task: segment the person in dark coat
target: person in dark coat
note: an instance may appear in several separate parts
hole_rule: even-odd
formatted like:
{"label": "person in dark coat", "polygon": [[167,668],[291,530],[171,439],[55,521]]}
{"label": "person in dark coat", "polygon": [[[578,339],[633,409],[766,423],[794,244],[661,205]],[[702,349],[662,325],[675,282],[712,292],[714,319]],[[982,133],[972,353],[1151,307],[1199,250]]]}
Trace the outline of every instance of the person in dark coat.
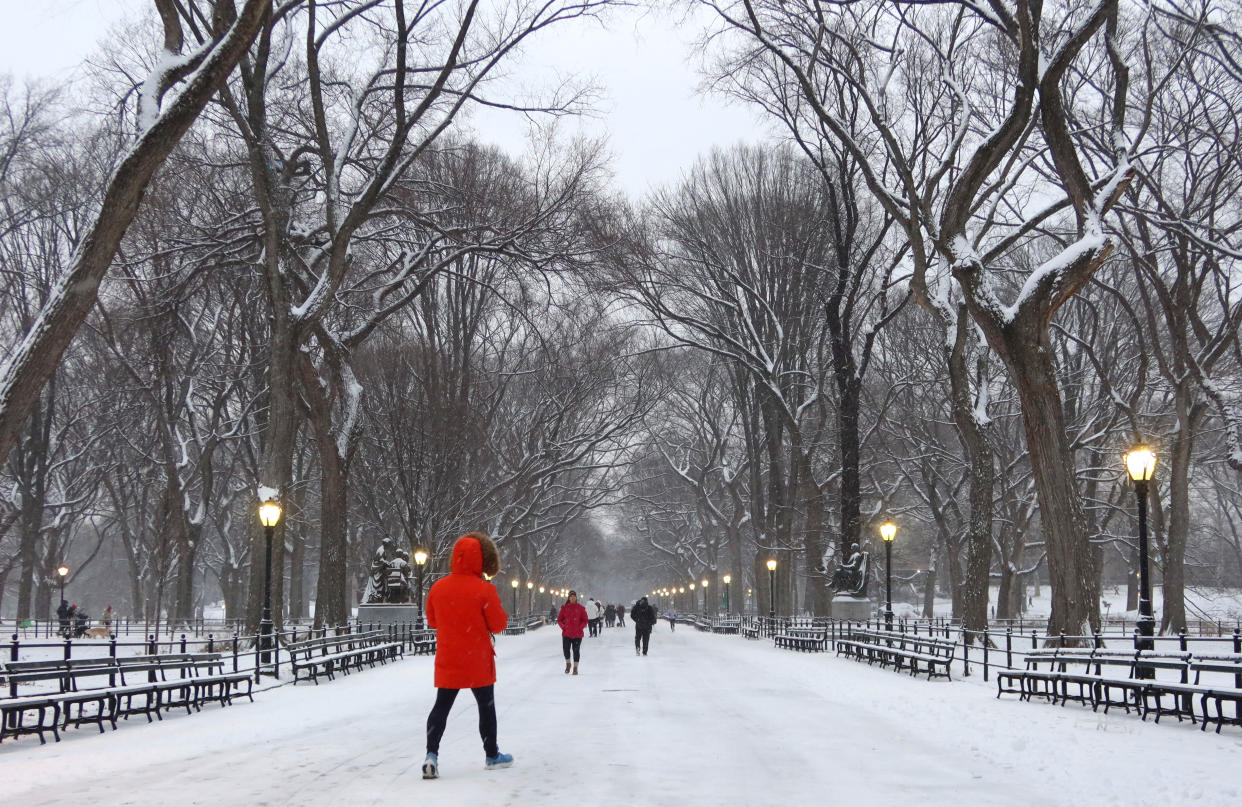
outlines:
{"label": "person in dark coat", "polygon": [[71,609],[66,600],[62,599],[60,604],[56,611],[59,622],[60,634],[67,637],[69,630]]}
{"label": "person in dark coat", "polygon": [[657,612],[644,595],[634,605],[630,610],[630,616],[635,628],[635,646],[636,654],[647,655],[650,638],[652,629],[657,619]]}
{"label": "person in dark coat", "polygon": [[483,575],[496,576],[500,567],[498,551],[489,537],[480,532],[470,532],[458,539],[452,551],[450,574],[435,582],[427,596],[425,611],[428,626],[436,630],[437,648],[434,664],[434,684],[437,689],[437,697],[426,726],[427,755],[422,767],[423,779],[438,778],[438,749],[452,706],[460,689],[470,689],[476,700],[479,713],[479,728],[485,752],[485,767],[489,769],[509,767],[513,762],[513,755],[500,753],[497,743],[497,725],[494,695],[496,671],[493,635],[504,630],[508,620],[496,588]]}
{"label": "person in dark coat", "polygon": [[605,609],[604,614],[605,625],[610,628],[613,627],[615,621],[616,611],[614,604],[608,604]]}
{"label": "person in dark coat", "polygon": [[584,631],[590,622],[587,611],[578,601],[576,592],[571,590],[567,601],[562,607],[557,618],[557,622],[562,631],[562,644],[565,661],[565,673],[569,674],[571,670],[571,650],[572,652],[572,674],[577,675],[581,644]]}
{"label": "person in dark coat", "polygon": [[618,627],[625,627],[625,619],[626,609],[624,605],[620,604],[616,606],[616,616]]}

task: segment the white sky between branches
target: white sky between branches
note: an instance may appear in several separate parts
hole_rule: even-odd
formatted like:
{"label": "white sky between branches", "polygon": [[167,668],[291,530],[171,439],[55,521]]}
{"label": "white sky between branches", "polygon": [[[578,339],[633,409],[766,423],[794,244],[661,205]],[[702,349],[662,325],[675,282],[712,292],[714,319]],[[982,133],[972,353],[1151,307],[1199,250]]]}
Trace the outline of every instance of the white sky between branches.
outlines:
{"label": "white sky between branches", "polygon": [[[700,80],[690,47],[706,17],[701,13],[687,22],[670,14],[635,8],[620,8],[611,13],[605,26],[591,20],[552,27],[529,45],[511,70],[507,80],[522,88],[547,86],[559,76],[593,76],[603,92],[598,116],[562,123],[561,134],[606,135],[617,187],[635,199],[656,187],[676,182],[697,157],[714,147],[762,139],[767,131],[753,111],[716,97],[700,97],[695,93]],[[18,78],[54,83],[72,80],[77,66],[95,50],[110,28],[151,8],[150,0],[0,0],[0,71]],[[471,118],[479,138],[516,155],[526,148],[527,122],[519,115],[489,111]]]}

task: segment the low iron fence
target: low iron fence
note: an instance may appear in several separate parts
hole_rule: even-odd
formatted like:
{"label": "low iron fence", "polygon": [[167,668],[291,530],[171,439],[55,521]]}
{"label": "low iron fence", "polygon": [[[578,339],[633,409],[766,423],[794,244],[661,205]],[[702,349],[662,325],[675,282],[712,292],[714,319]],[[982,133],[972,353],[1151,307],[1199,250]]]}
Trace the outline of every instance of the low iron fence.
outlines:
{"label": "low iron fence", "polygon": [[8,642],[0,642],[0,660],[13,662],[50,658],[83,658],[196,653],[218,653],[231,658],[232,671],[252,670],[258,683],[264,675],[280,678],[281,668],[289,664],[289,658],[282,645],[304,640],[378,631],[385,631],[387,641],[401,643],[404,650],[427,647],[427,637],[434,637],[434,632],[417,623],[381,624],[356,621],[335,628],[292,625],[287,624],[272,634],[271,646],[264,648],[261,634],[244,634],[235,628],[233,633],[218,636],[209,632],[203,635],[181,632],[171,635],[113,633],[106,639],[83,639],[65,638],[47,642],[46,637],[23,636],[20,632],[10,633]]}

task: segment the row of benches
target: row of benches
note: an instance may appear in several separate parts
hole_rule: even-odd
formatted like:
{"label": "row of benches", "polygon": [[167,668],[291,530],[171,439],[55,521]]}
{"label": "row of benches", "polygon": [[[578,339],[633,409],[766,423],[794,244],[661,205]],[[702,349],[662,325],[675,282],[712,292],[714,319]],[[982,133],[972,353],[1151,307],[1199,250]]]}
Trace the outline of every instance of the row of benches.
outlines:
{"label": "row of benches", "polygon": [[[389,641],[386,631],[373,631],[321,637],[282,645],[289,656],[295,684],[305,676],[317,685],[320,673],[326,675],[329,681],[333,680],[337,671],[347,675],[351,669],[360,670],[365,665],[373,667],[404,655],[404,643]],[[435,634],[431,631],[424,631],[411,638],[416,652],[435,653]]]}
{"label": "row of benches", "polygon": [[[1135,708],[1143,719],[1154,712],[1156,723],[1163,714],[1200,723],[1202,731],[1215,722],[1217,734],[1225,724],[1242,725],[1242,655],[1198,656],[1188,653],[1162,654],[1145,651],[1121,653],[1105,649],[1052,648],[1031,651],[1025,656],[1025,670],[1007,670],[997,674],[998,698],[1005,693],[1017,693],[1023,701],[1038,696],[1063,705],[1070,700],[1107,711],[1111,707]],[[1106,671],[1119,668],[1125,670],[1124,677]],[[1225,703],[1233,703],[1233,715],[1226,714]],[[1160,673],[1178,680],[1157,680]],[[1203,679],[1205,673],[1216,678],[1210,683]]]}
{"label": "row of benches", "polygon": [[855,629],[835,641],[836,653],[872,664],[878,663],[883,667],[892,666],[894,670],[908,670],[911,675],[927,674],[929,680],[934,677],[951,678],[951,666],[955,658],[957,643],[949,639],[878,630]]}
{"label": "row of benches", "polygon": [[[220,653],[210,653],[16,662],[0,664],[0,689],[7,689],[11,697],[0,699],[0,742],[6,737],[37,733],[41,743],[46,743],[44,733],[50,731],[58,742],[60,729],[94,722],[103,733],[105,721],[117,729],[117,719],[139,713],[162,720],[162,710],[172,708],[201,709],[202,704],[213,699],[228,706],[236,693],[253,699],[250,673],[226,672]],[[19,691],[27,686],[40,690],[24,695]]]}

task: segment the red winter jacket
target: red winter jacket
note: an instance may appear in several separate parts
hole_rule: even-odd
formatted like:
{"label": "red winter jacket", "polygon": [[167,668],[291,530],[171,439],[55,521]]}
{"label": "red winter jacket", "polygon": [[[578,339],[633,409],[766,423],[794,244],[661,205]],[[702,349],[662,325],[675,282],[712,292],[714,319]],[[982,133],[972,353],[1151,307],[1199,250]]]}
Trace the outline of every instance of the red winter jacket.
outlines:
{"label": "red winter jacket", "polygon": [[489,686],[496,682],[495,655],[491,634],[502,632],[508,621],[496,587],[483,579],[483,552],[479,539],[466,535],[456,542],[451,557],[451,573],[434,584],[427,596],[425,612],[428,625],[437,630],[437,645],[434,666],[434,683],[437,688],[460,689]]}
{"label": "red winter jacket", "polygon": [[562,631],[564,637],[571,638],[582,638],[589,621],[585,607],[576,602],[566,602],[562,607],[556,620]]}

